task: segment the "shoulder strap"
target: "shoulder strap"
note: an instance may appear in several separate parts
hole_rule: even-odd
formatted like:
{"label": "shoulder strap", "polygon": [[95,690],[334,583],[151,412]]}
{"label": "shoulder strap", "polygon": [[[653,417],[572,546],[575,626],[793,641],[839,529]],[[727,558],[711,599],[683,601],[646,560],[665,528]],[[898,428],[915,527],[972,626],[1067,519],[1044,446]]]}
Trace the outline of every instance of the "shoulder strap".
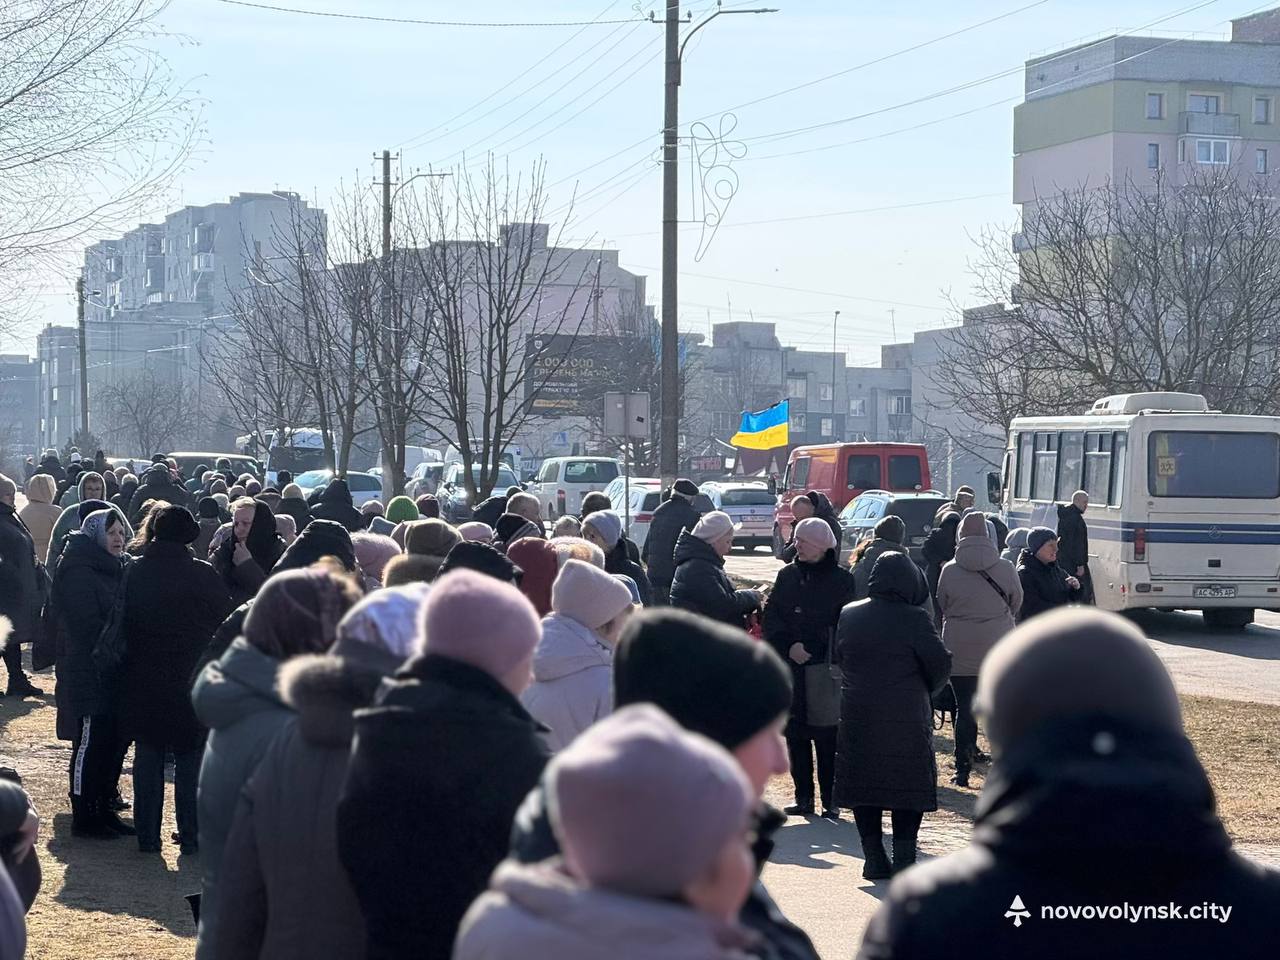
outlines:
{"label": "shoulder strap", "polygon": [[986,570],[978,570],[980,574],[1002,598],[1006,605],[1012,609],[1012,600],[1008,593],[988,574]]}

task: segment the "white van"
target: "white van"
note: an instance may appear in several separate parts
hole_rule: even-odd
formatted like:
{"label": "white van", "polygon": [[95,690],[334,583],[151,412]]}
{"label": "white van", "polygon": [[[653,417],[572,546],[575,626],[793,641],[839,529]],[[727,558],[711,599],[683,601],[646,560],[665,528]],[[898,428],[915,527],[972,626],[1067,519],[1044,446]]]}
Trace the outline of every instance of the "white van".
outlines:
{"label": "white van", "polygon": [[538,497],[547,520],[554,520],[566,514],[579,515],[582,497],[591,492],[603,492],[606,486],[623,472],[621,463],[617,458],[581,456],[549,458],[543,462],[535,478],[528,486],[528,491]]}

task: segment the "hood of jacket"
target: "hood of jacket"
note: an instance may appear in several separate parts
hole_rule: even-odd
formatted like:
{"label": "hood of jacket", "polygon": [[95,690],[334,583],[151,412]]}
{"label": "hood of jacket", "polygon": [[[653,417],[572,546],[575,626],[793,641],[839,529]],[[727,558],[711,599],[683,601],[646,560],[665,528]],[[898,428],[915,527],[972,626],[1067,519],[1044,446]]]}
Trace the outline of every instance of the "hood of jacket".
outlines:
{"label": "hood of jacket", "polygon": [[923,604],[928,597],[928,587],[923,576],[914,562],[904,553],[886,552],[876,560],[868,582],[868,593],[871,598],[916,605]]}
{"label": "hood of jacket", "polygon": [[273,572],[304,568],[326,556],[333,556],[350,572],[356,570],[356,560],[353,546],[349,532],[341,524],[331,520],[317,519],[311,521],[281,555],[273,568]]}
{"label": "hood of jacket", "polygon": [[673,555],[674,564],[678,566],[687,560],[701,559],[720,567],[724,567],[724,559],[705,541],[695,536],[688,530],[683,530],[678,538]]}
{"label": "hood of jacket", "polygon": [[819,491],[809,491],[806,496],[814,506],[816,515],[823,517],[830,515],[835,516],[835,511],[833,505],[827,495]]}
{"label": "hood of jacket", "polygon": [[353,507],[353,498],[346,480],[342,478],[334,478],[328,484],[317,500],[321,503],[342,505],[349,507]]}
{"label": "hood of jacket", "polygon": [[325,654],[297,656],[283,664],[279,671],[279,687],[282,700],[298,714],[298,728],[305,739],[317,745],[329,747],[344,747],[350,744],[354,733],[354,711],[371,705],[386,674],[370,666],[348,658]]}
{"label": "hood of jacket", "polygon": [[535,650],[533,662],[533,675],[535,680],[544,682],[558,679],[598,666],[609,666],[612,662],[612,654],[594,631],[575,620],[557,613],[551,613],[543,619],[541,638]]}
{"label": "hood of jacket", "polygon": [[148,486],[172,486],[172,480],[169,468],[163,464],[157,463],[148,468],[142,479],[141,484]]}
{"label": "hood of jacket", "polygon": [[972,571],[986,570],[996,565],[1000,559],[1000,553],[995,543],[984,534],[964,536],[958,540],[954,559],[957,564],[964,569]]}
{"label": "hood of jacket", "polygon": [[554,957],[558,960],[592,960],[606,955],[625,960],[745,960],[756,936],[739,925],[730,925],[678,903],[627,896],[599,889],[587,889],[568,876],[557,859],[540,864],[523,865],[508,861],[499,866],[491,880],[491,894],[481,900],[473,917],[479,956],[486,942],[520,943],[532,957]]}
{"label": "hood of jacket", "polygon": [[225,728],[252,714],[287,707],[277,687],[281,662],[251,646],[244,637],[237,637],[220,659],[206,666],[193,691],[192,700],[197,714],[203,724],[213,730]]}
{"label": "hood of jacket", "polygon": [[56,482],[53,477],[47,474],[36,474],[29,479],[26,485],[26,496],[29,502],[44,504],[52,504],[53,499],[56,492]]}

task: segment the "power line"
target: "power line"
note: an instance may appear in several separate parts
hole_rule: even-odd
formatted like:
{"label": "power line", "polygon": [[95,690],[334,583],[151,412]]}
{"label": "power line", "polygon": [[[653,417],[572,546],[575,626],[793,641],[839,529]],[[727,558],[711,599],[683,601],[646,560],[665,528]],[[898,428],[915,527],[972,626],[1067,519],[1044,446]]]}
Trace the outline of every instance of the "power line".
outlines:
{"label": "power line", "polygon": [[330,11],[320,11],[255,2],[248,0],[214,0],[224,4],[276,12],[327,18],[397,24],[407,24],[448,27],[509,28],[538,27],[573,27],[606,25],[633,22],[649,22],[639,17],[611,20],[569,21],[453,21],[381,16]]}

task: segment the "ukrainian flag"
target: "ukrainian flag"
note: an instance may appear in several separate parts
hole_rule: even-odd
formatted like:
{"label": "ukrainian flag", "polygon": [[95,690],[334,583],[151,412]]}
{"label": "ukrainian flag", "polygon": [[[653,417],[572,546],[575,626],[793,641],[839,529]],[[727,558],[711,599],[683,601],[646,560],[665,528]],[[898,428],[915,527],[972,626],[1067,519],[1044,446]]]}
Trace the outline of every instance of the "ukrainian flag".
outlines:
{"label": "ukrainian flag", "polygon": [[743,412],[739,431],[730,440],[731,444],[744,449],[767,450],[788,445],[789,441],[789,400],[784,400],[757,413]]}

